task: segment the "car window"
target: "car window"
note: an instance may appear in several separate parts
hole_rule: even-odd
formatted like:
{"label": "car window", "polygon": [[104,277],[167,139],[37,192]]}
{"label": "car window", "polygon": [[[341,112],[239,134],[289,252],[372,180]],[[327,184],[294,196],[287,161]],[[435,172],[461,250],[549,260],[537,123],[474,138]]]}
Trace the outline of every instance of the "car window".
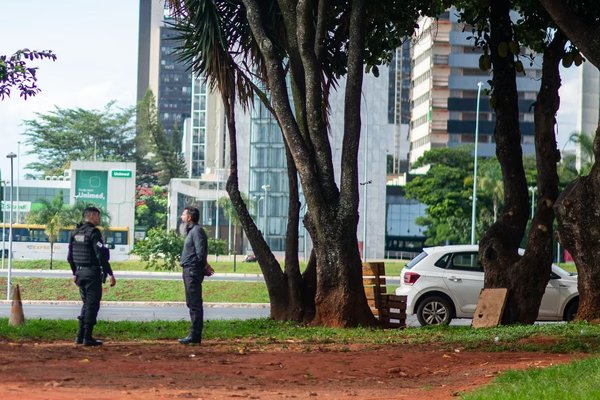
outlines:
{"label": "car window", "polygon": [[410,269],[426,257],[428,256],[428,252],[427,254],[425,251],[423,251],[414,258],[408,263],[406,264],[405,268]]}
{"label": "car window", "polygon": [[447,254],[446,254],[443,256],[437,261],[436,261],[434,265],[440,268],[444,268],[443,269],[447,268],[448,264],[449,261],[452,255],[451,253]]}
{"label": "car window", "polygon": [[463,253],[455,253],[452,257],[451,263],[448,268],[450,269],[472,271],[483,272],[483,269],[478,259],[478,252],[465,252]]}

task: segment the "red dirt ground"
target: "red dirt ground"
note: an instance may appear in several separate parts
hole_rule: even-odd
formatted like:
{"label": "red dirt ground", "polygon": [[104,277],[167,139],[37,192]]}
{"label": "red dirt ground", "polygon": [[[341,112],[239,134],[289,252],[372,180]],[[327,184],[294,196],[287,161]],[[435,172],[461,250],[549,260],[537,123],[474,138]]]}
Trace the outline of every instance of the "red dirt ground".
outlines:
{"label": "red dirt ground", "polygon": [[513,352],[494,353],[407,345],[310,345],[291,342],[259,346],[248,342],[230,343],[208,341],[201,346],[186,347],[174,342],[108,343],[99,348],[86,348],[68,343],[0,342],[0,400],[75,399],[229,399],[233,398],[260,399],[450,399],[489,382],[500,372],[510,369],[541,368],[570,361],[584,355]]}

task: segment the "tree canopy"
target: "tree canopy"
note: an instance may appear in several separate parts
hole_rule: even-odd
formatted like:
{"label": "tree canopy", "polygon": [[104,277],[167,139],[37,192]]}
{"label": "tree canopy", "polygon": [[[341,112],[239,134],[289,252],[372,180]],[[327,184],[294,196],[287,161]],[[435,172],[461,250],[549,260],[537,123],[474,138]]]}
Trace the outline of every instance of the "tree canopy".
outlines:
{"label": "tree canopy", "polygon": [[37,67],[28,66],[28,61],[48,59],[48,60],[55,61],[57,57],[53,52],[48,50],[40,51],[25,49],[21,49],[10,56],[4,55],[0,55],[0,100],[4,100],[6,97],[10,97],[12,88],[16,88],[19,92],[20,96],[26,99],[39,93],[41,90],[37,85]]}
{"label": "tree canopy", "polygon": [[61,175],[71,161],[78,160],[117,161],[127,162],[133,160],[134,150],[134,139],[135,127],[133,123],[134,108],[114,110],[114,102],[109,102],[103,110],[88,110],[80,108],[67,109],[56,106],[54,110],[47,113],[36,113],[36,119],[24,120],[26,142],[31,148],[27,154],[35,154],[39,160],[27,165],[27,168],[35,171],[40,175]]}
{"label": "tree canopy", "polygon": [[143,183],[165,185],[173,178],[186,177],[186,167],[181,152],[181,137],[175,129],[171,140],[169,140],[158,117],[155,95],[149,89],[143,100],[138,104],[137,115],[137,130],[135,140],[135,154],[138,167],[138,185]]}

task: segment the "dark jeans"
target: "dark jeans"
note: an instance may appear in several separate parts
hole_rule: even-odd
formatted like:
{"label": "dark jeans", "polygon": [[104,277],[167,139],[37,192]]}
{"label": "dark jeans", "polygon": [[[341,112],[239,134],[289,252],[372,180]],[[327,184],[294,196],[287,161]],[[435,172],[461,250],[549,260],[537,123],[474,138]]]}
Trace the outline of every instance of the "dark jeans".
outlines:
{"label": "dark jeans", "polygon": [[204,272],[202,268],[194,266],[195,267],[183,267],[183,279],[185,288],[186,304],[189,309],[189,312],[191,321],[190,336],[195,340],[200,340],[202,336],[203,324],[203,309],[202,288],[202,284],[204,277]]}
{"label": "dark jeans", "polygon": [[76,281],[79,288],[80,296],[83,303],[79,319],[86,325],[91,328],[95,325],[102,297],[102,277],[100,269],[92,268],[79,268],[76,273],[77,280]]}

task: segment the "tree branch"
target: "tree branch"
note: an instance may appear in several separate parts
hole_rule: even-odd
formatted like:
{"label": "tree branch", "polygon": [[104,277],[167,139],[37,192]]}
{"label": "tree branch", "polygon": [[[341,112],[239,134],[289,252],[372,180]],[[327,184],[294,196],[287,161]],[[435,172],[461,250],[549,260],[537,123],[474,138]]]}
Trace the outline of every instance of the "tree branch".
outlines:
{"label": "tree branch", "polygon": [[538,0],[550,15],[555,22],[565,34],[582,52],[596,67],[600,68],[600,24],[590,24],[583,18],[574,13],[565,0]]}

